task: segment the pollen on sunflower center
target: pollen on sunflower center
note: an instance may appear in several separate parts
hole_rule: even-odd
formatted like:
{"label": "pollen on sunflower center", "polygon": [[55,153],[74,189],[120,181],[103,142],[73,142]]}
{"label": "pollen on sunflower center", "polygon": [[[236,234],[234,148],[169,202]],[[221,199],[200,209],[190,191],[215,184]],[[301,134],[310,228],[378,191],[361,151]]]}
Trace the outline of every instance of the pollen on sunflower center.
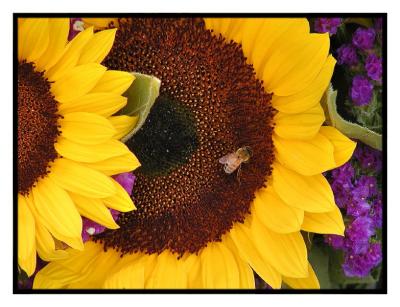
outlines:
{"label": "pollen on sunflower center", "polygon": [[47,176],[49,163],[57,158],[57,152],[55,151],[54,144],[59,133],[57,121],[59,116],[57,113],[58,108],[53,96],[50,91],[50,84],[44,77],[42,72],[36,72],[32,63],[21,62],[18,66],[18,114],[17,131],[18,137],[17,141],[18,155],[18,193],[24,194],[28,194],[39,178]]}
{"label": "pollen on sunflower center", "polygon": [[[264,186],[267,178],[271,173],[271,166],[274,159],[272,139],[274,111],[270,103],[271,95],[265,92],[261,82],[257,80],[252,66],[247,64],[240,45],[226,40],[205,29],[204,21],[197,19],[136,19],[121,21],[113,47],[104,64],[112,69],[141,72],[161,78],[160,99],[151,111],[150,122],[142,127],[143,131],[133,137],[132,142],[127,144],[139,157],[142,163],[142,170],[138,170],[132,198],[138,210],[121,214],[118,221],[120,229],[107,231],[96,236],[95,240],[103,242],[105,249],[112,247],[118,249],[123,254],[132,252],[159,253],[166,249],[181,255],[186,252],[195,253],[212,241],[217,241],[238,222],[243,222],[250,209],[255,191]],[[250,147],[252,152],[251,160],[242,164],[238,181],[237,172],[227,174],[218,159],[245,146]],[[172,150],[171,155],[162,153],[168,149]]]}

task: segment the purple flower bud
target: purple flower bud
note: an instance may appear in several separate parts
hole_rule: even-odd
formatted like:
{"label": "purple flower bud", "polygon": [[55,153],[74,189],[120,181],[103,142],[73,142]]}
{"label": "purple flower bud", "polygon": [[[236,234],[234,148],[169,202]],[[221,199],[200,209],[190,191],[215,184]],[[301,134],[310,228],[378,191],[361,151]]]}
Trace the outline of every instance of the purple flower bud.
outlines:
{"label": "purple flower bud", "polygon": [[345,44],[338,48],[337,50],[338,64],[341,65],[345,64],[350,66],[358,64],[358,58],[356,50],[353,46],[349,44]]}
{"label": "purple flower bud", "polygon": [[363,217],[358,217],[346,228],[345,235],[348,242],[347,246],[354,254],[358,254],[363,253],[367,250],[369,244],[369,240],[374,233],[375,233],[375,229],[373,227],[373,222],[371,218],[367,216]]}
{"label": "purple flower bud", "polygon": [[347,204],[351,202],[352,197],[352,193],[351,192],[353,187],[350,182],[348,185],[344,185],[343,182],[339,181],[334,181],[331,185],[333,192],[334,192],[335,202],[340,208],[346,208]]}
{"label": "purple flower bud", "polygon": [[366,77],[360,75],[356,75],[353,79],[352,83],[352,87],[350,91],[351,98],[355,105],[360,106],[365,105],[370,103],[372,96],[373,90],[373,86],[368,80]]}
{"label": "purple flower bud", "polygon": [[327,243],[336,250],[341,249],[344,247],[344,238],[343,236],[335,235],[326,235],[325,238],[325,242]]}
{"label": "purple flower bud", "polygon": [[315,21],[314,27],[316,32],[320,33],[324,33],[329,32],[331,36],[332,35],[337,33],[337,29],[341,24],[341,18],[317,18]]}
{"label": "purple flower bud", "polygon": [[367,74],[371,79],[376,81],[380,81],[382,76],[382,59],[378,57],[374,54],[369,54],[366,60],[365,67]]}
{"label": "purple flower bud", "polygon": [[344,271],[346,276],[351,277],[366,277],[374,267],[376,267],[382,260],[382,252],[380,243],[373,243],[368,247],[366,252],[362,254],[356,254],[350,253],[346,254],[345,261],[342,267]]}
{"label": "purple flower bud", "polygon": [[127,192],[130,196],[132,193],[133,185],[134,185],[136,178],[131,172],[125,172],[127,173],[122,173],[112,177],[127,191]]}
{"label": "purple flower bud", "polygon": [[365,29],[365,28],[360,27],[355,31],[353,35],[352,42],[355,46],[363,50],[371,49],[373,46],[375,39],[376,34],[374,29],[372,28]]}
{"label": "purple flower bud", "polygon": [[354,200],[348,204],[347,207],[347,215],[355,217],[364,216],[368,214],[370,212],[371,208],[371,207],[367,201],[363,200],[355,201]]}
{"label": "purple flower bud", "polygon": [[378,194],[378,190],[376,177],[370,176],[366,176],[364,175],[360,177],[357,182],[357,187],[365,186],[368,192],[367,197],[370,197],[375,196]]}
{"label": "purple flower bud", "polygon": [[371,207],[370,213],[369,215],[371,218],[373,222],[373,226],[376,228],[381,228],[382,226],[382,219],[383,215],[382,208],[382,203],[381,194],[379,194],[377,198],[374,201]]}
{"label": "purple flower bud", "polygon": [[373,170],[376,172],[380,172],[382,168],[382,163],[381,152],[370,147],[366,146],[357,146],[354,155],[359,161],[360,162],[362,167],[366,169]]}

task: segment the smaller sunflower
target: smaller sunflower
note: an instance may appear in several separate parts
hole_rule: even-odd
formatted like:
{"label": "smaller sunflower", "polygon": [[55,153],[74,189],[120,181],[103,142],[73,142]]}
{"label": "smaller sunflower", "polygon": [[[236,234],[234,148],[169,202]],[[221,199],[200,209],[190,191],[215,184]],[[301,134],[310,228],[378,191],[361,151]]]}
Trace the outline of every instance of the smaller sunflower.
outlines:
{"label": "smaller sunflower", "polygon": [[75,249],[84,250],[81,236],[82,226],[82,215],[108,228],[115,229],[120,228],[113,219],[109,208],[124,212],[135,209],[133,202],[123,188],[109,176],[133,170],[140,165],[136,157],[119,139],[135,126],[137,118],[125,116],[111,116],[127,104],[127,99],[121,95],[133,82],[134,77],[130,73],[110,70],[100,64],[109,52],[114,42],[116,29],[111,29],[94,33],[93,27],[87,28],[68,43],[69,19],[26,18],[18,20],[18,205],[18,265],[30,276],[34,273],[36,265],[36,252],[44,260],[49,261],[64,258],[67,254],[66,250],[56,248],[58,243],[62,242]]}

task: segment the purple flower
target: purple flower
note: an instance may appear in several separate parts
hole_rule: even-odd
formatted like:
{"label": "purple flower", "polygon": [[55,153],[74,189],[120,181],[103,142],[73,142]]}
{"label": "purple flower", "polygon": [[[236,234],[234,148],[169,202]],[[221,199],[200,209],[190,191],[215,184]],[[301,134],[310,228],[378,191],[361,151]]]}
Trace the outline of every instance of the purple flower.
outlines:
{"label": "purple flower", "polygon": [[335,235],[326,235],[325,238],[325,242],[327,243],[336,250],[341,249],[344,247],[344,238],[343,236]]}
{"label": "purple flower", "polygon": [[345,234],[347,241],[346,247],[350,249],[354,254],[358,254],[363,253],[367,250],[369,244],[369,240],[374,233],[375,233],[375,229],[373,227],[373,220],[369,217],[357,217],[346,229]]}
{"label": "purple flower", "polygon": [[381,228],[382,226],[382,220],[383,216],[382,209],[382,203],[381,194],[379,194],[377,198],[374,201],[371,207],[370,214],[370,216],[373,222],[373,226],[376,228]]}
{"label": "purple flower", "polygon": [[363,200],[355,201],[354,200],[348,204],[347,207],[347,212],[346,210],[347,215],[355,217],[363,216],[367,215],[370,211],[371,207],[370,205],[367,201]]}
{"label": "purple flower", "polygon": [[133,185],[134,185],[136,178],[131,172],[125,172],[127,173],[122,173],[112,177],[129,193],[127,194],[131,195],[132,193]]}
{"label": "purple flower", "polygon": [[374,29],[372,28],[365,29],[365,28],[360,27],[354,32],[352,40],[353,45],[363,50],[371,49],[373,46],[375,39],[376,34]]}
{"label": "purple flower", "polygon": [[351,98],[355,105],[360,106],[365,105],[370,103],[372,97],[373,89],[373,85],[370,83],[366,77],[360,75],[356,75],[353,79],[352,83],[352,87],[350,92]]}
{"label": "purple flower", "polygon": [[368,176],[362,175],[357,182],[357,186],[365,186],[368,190],[368,195],[367,197],[377,196],[378,194],[378,190],[376,177],[372,176]]}
{"label": "purple flower", "polygon": [[316,32],[321,33],[329,32],[331,36],[332,35],[337,33],[337,29],[341,24],[341,18],[317,18],[315,21],[314,27]]}
{"label": "purple flower", "polygon": [[357,146],[354,155],[359,161],[361,164],[362,168],[373,170],[376,172],[380,172],[382,168],[382,165],[381,152],[370,147],[366,146]]}
{"label": "purple flower", "polygon": [[350,66],[358,64],[358,58],[356,50],[352,45],[348,44],[345,44],[340,47],[337,50],[338,64],[341,65],[345,64]]}
{"label": "purple flower", "polygon": [[84,24],[81,18],[70,18],[70,27],[68,37],[68,41],[70,41],[77,35],[82,31],[84,30],[83,24]]}
{"label": "purple flower", "polygon": [[382,76],[382,59],[378,57],[374,54],[369,54],[366,60],[365,67],[367,74],[371,79],[376,81],[380,81]]}
{"label": "purple flower", "polygon": [[334,192],[335,202],[340,208],[346,208],[347,204],[351,202],[352,198],[352,194],[351,193],[352,187],[351,182],[349,186],[343,185],[343,183],[339,181],[334,181],[331,185],[333,192]]}
{"label": "purple flower", "polygon": [[347,187],[352,187],[352,181],[354,177],[355,172],[353,167],[351,163],[347,161],[344,165],[339,168],[333,170],[332,172],[332,176],[335,181],[340,183],[344,185],[347,189]]}
{"label": "purple flower", "polygon": [[346,255],[344,264],[342,266],[346,276],[351,277],[366,277],[370,272],[373,268],[380,264],[382,260],[382,251],[380,243],[373,243],[367,249],[366,253],[361,254],[357,254],[349,253]]}

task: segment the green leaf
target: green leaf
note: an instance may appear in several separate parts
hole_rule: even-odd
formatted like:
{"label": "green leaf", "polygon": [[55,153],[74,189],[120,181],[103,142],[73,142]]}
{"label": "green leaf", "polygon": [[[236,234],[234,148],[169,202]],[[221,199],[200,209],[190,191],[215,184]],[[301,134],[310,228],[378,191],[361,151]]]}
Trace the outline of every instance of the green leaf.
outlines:
{"label": "green leaf", "polygon": [[133,72],[135,79],[132,84],[129,88],[124,94],[128,99],[127,105],[123,109],[118,112],[118,115],[140,116],[139,117],[137,124],[133,130],[121,139],[124,143],[133,136],[143,125],[152,107],[156,100],[159,95],[159,91],[161,83],[161,80],[155,77],[139,73]]}
{"label": "green leaf", "polygon": [[330,279],[329,272],[329,254],[325,250],[325,248],[321,247],[317,244],[313,244],[310,252],[309,253],[309,260],[315,272],[320,284],[320,289],[330,289],[335,288]]}
{"label": "green leaf", "polygon": [[363,127],[355,123],[350,122],[344,119],[339,115],[337,111],[336,104],[337,91],[333,91],[331,85],[324,94],[321,100],[321,103],[325,111],[326,116],[328,124],[336,128],[344,134],[350,138],[356,139],[368,145],[369,146],[382,151],[382,136],[379,134],[365,127]]}

